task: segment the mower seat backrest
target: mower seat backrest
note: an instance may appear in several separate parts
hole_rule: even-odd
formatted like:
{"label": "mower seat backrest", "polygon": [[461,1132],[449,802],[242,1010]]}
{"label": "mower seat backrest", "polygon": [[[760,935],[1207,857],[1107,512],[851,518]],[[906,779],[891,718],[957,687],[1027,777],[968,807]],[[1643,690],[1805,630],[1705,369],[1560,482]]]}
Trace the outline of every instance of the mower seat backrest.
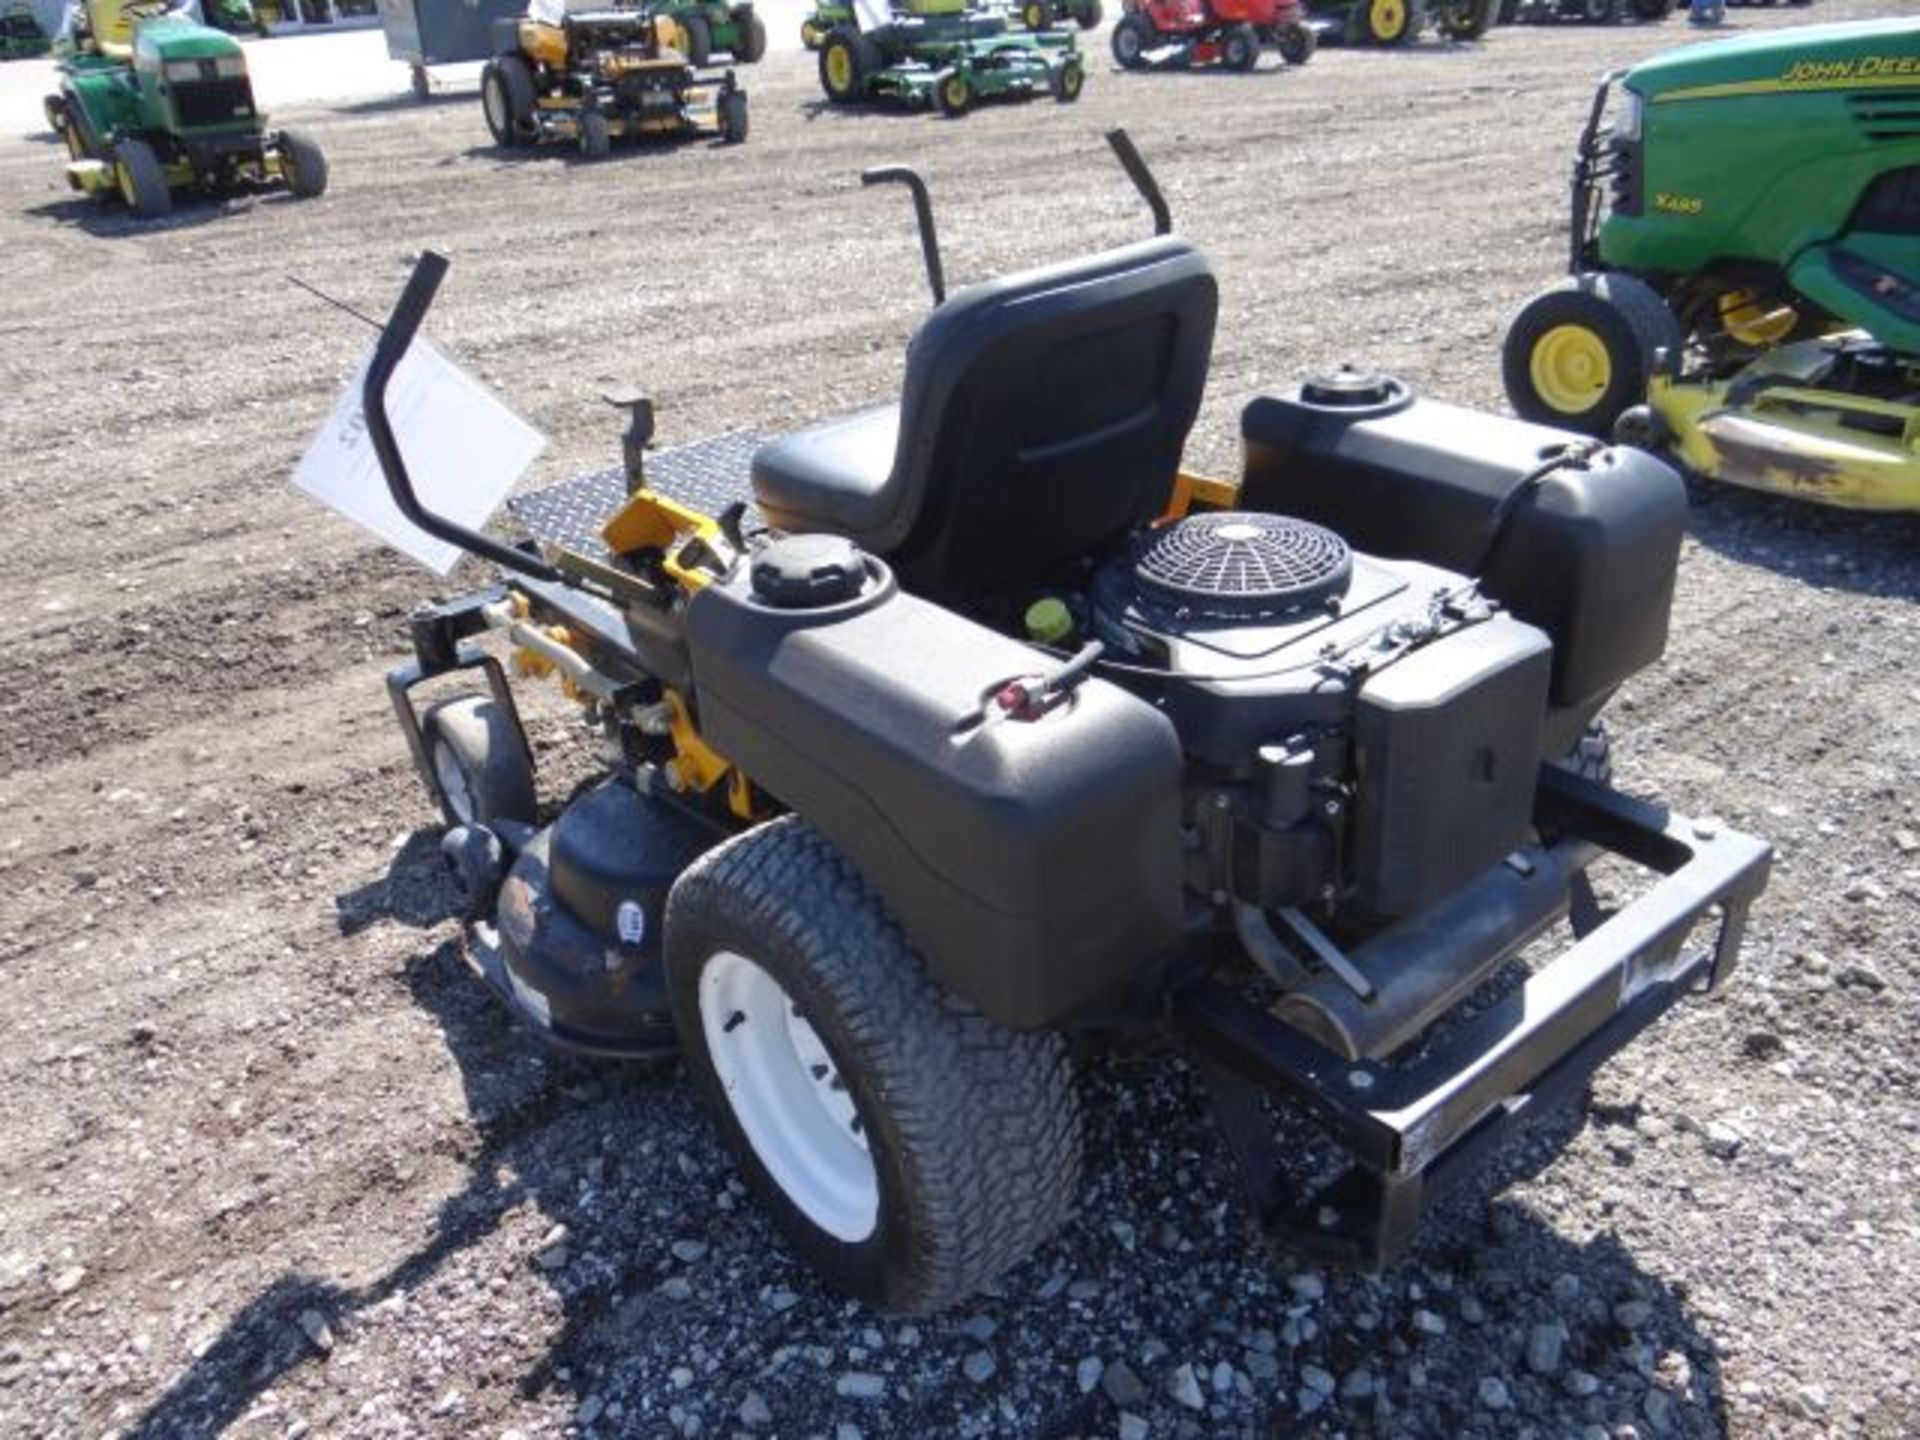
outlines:
{"label": "mower seat backrest", "polygon": [[801,431],[763,447],[752,462],[756,499],[772,525],[791,530],[832,530],[891,560],[910,589],[941,600],[1034,580],[1127,534],[1164,510],[1204,388],[1217,309],[1217,286],[1206,259],[1183,240],[1159,238],[975,286],[955,294],[928,316],[910,344],[901,404]]}

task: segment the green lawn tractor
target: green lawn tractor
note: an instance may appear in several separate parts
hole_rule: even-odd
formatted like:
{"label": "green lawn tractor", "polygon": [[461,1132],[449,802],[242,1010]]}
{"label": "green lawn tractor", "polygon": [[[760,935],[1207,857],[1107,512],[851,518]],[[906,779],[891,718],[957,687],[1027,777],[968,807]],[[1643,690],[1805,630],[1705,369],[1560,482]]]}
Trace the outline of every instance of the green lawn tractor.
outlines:
{"label": "green lawn tractor", "polygon": [[1602,82],[1580,139],[1573,179],[1570,278],[1522,307],[1506,335],[1503,369],[1508,397],[1521,416],[1666,450],[1702,476],[1853,508],[1920,510],[1920,20],[1890,20],[1780,30],[1675,50]]}
{"label": "green lawn tractor", "polygon": [[[1206,255],[1178,236],[1139,155],[1115,139],[1156,217],[1156,235],[946,293],[925,185],[904,166],[866,173],[912,191],[934,304],[907,347],[896,401],[771,437],[729,433],[649,452],[652,406],[636,399],[619,464],[515,497],[506,535],[476,532],[422,505],[384,397],[447,265],[425,254],[383,330],[360,391],[369,435],[400,514],[488,564],[494,583],[412,612],[412,656],[388,675],[387,697],[438,811],[465,964],[535,1036],[591,1054],[680,1056],[765,1213],[828,1281],[883,1311],[924,1311],[961,1303],[1074,1215],[1086,1143],[1073,1064],[1107,1046],[1186,1065],[1246,1186],[1236,1212],[1298,1252],[1377,1271],[1408,1243],[1428,1202],[1477,1174],[1504,1139],[1583,1095],[1597,1066],[1730,975],[1770,858],[1765,842],[1612,790],[1597,718],[1618,686],[1662,655],[1687,511],[1680,477],[1647,453],[1423,398],[1395,378],[1342,369],[1249,401],[1240,417],[1245,463],[1233,477],[1189,473],[1181,458],[1208,382],[1221,286]],[[557,679],[605,758],[602,776],[543,798],[510,677]]]}
{"label": "green lawn tractor", "polygon": [[41,28],[31,8],[23,3],[15,3],[0,10],[0,60],[31,58],[46,54],[51,47],[50,39]]}
{"label": "green lawn tractor", "polygon": [[1429,26],[1445,40],[1470,41],[1482,38],[1494,22],[1499,0],[1310,0],[1311,22],[1320,43],[1392,47],[1411,43]]}
{"label": "green lawn tractor", "polygon": [[75,26],[73,52],[62,59],[59,92],[45,100],[46,118],[68,147],[68,184],[82,193],[120,197],[137,215],[154,216],[169,213],[178,190],[220,195],[259,185],[283,184],[297,197],[322,195],[329,175],[321,149],[298,130],[268,128],[255,103],[242,48],[229,34],[194,22],[160,0],[90,0]]}
{"label": "green lawn tractor", "polygon": [[962,0],[908,0],[891,10],[880,0],[856,0],[846,21],[833,25],[821,39],[818,67],[821,86],[830,102],[845,105],[883,96],[916,107],[929,105],[948,117],[962,116],[981,99],[1049,93],[1062,104],[1077,101],[1085,79],[1085,67],[1071,32],[1011,32],[1003,16],[980,13]]}
{"label": "green lawn tractor", "polygon": [[717,52],[724,52],[737,64],[757,64],[765,55],[767,40],[765,25],[750,3],[729,5],[722,0],[696,0],[695,4],[681,0],[667,0],[651,7],[651,14],[673,20],[678,35],[666,39],[696,67],[708,66]]}
{"label": "green lawn tractor", "polygon": [[609,6],[602,0],[536,0],[524,18],[495,20],[495,54],[481,72],[481,101],[485,121],[497,145],[513,149],[551,140],[573,142],[588,159],[607,155],[615,137],[687,137],[712,134],[728,143],[742,143],[748,136],[748,97],[729,68],[721,77],[701,76],[685,56],[662,38],[675,22],[642,9]]}

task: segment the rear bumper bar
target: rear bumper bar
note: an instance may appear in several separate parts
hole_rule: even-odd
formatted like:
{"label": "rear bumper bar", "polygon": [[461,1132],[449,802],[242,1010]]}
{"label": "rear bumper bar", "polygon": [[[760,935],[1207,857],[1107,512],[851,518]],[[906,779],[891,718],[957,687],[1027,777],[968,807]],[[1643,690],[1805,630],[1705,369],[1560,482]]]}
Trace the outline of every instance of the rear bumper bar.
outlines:
{"label": "rear bumper bar", "polygon": [[[1639,899],[1592,927],[1521,985],[1405,1064],[1348,1061],[1289,1027],[1233,990],[1209,979],[1174,995],[1169,1021],[1208,1079],[1223,1126],[1245,1168],[1265,1224],[1294,1248],[1367,1268],[1380,1268],[1406,1245],[1426,1204],[1481,1164],[1503,1137],[1581,1093],[1591,1073],[1681,999],[1720,985],[1736,964],[1748,907],[1766,885],[1772,850],[1765,842],[1705,821],[1692,821],[1546,766],[1536,804],[1536,819],[1560,834],[1620,857],[1661,876]],[[1257,1097],[1262,1089],[1302,1105],[1324,1123],[1352,1160],[1346,1172],[1308,1196],[1292,1197]],[[1707,945],[1690,949],[1688,937],[1703,923],[1714,927]]]}

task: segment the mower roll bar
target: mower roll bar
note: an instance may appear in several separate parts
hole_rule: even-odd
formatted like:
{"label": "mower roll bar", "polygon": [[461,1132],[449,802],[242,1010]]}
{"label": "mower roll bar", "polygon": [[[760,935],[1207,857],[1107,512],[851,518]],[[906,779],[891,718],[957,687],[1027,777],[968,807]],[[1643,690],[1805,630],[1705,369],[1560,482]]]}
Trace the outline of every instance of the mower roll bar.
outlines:
{"label": "mower roll bar", "polygon": [[1114,127],[1105,137],[1126,173],[1148,206],[1153,216],[1156,236],[1171,234],[1172,224],[1169,206],[1150,169],[1124,127]]}
{"label": "mower roll bar", "polygon": [[503,567],[549,583],[570,583],[568,575],[534,556],[428,510],[416,495],[387,412],[386,393],[392,378],[417,333],[450,264],[445,255],[423,250],[381,333],[362,385],[362,406],[370,438],[395,505],[409,522],[426,532]]}
{"label": "mower roll bar", "polygon": [[[909,165],[886,165],[863,170],[860,177],[863,185],[891,183],[906,185],[911,195],[929,285],[936,307],[944,302],[946,295],[944,272],[928,186],[921,175]],[[1171,211],[1151,171],[1124,128],[1116,127],[1105,134],[1123,169],[1148,206],[1154,218],[1154,234],[1164,237],[1172,230]]]}
{"label": "mower roll bar", "polygon": [[946,296],[943,267],[938,243],[929,190],[923,178],[913,168],[903,165],[887,165],[864,170],[860,177],[863,185],[894,183],[906,185],[911,194],[929,285],[936,306],[944,302]]}

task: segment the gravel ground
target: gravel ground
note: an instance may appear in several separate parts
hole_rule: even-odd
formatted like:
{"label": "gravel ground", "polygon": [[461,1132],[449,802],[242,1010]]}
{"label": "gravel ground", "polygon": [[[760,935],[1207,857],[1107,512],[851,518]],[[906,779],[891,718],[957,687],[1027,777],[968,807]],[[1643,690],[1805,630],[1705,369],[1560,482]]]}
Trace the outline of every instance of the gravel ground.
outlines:
{"label": "gravel ground", "polygon": [[[860,167],[905,158],[932,180],[956,281],[1140,234],[1144,223],[1098,132],[1129,123],[1223,280],[1220,341],[1193,458],[1231,470],[1239,406],[1305,368],[1351,357],[1399,370],[1434,395],[1494,406],[1503,321],[1560,263],[1566,163],[1596,73],[1681,40],[1678,22],[1657,30],[1503,29],[1482,46],[1323,55],[1301,73],[1120,78],[1098,57],[1081,104],[991,107],[961,122],[825,111],[805,56],[777,55],[751,74],[756,134],[738,151],[686,146],[589,167],[557,153],[506,162],[487,148],[475,101],[359,103],[298,114],[329,149],[336,189],[321,202],[248,201],[139,226],[66,197],[50,136],[0,137],[0,232],[12,280],[0,298],[0,380],[11,400],[0,479],[0,606],[18,617],[0,731],[0,1434],[45,1436],[1064,1435],[1904,1436],[1920,1433],[1920,1099],[1916,1099],[1920,528],[1715,491],[1699,496],[1668,661],[1630,686],[1614,710],[1623,784],[1772,836],[1781,857],[1732,988],[1680,1011],[1599,1078],[1590,1107],[1505,1157],[1502,1194],[1465,1193],[1436,1214],[1411,1258],[1378,1279],[1301,1269],[1258,1244],[1189,1075],[1165,1059],[1092,1062],[1083,1075],[1092,1160],[1079,1220],[976,1304],[906,1325],[823,1294],[747,1199],[677,1073],[557,1059],[520,1034],[458,967],[429,819],[379,684],[430,581],[288,490],[290,469],[368,335],[284,281],[295,274],[377,313],[427,243],[456,259],[431,331],[552,437],[532,484],[612,458],[619,424],[597,393],[640,380],[660,401],[662,439],[796,424],[888,394],[925,295],[902,197],[859,190]],[[591,762],[570,715],[543,697],[531,719],[553,795]],[[1895,13],[1899,0],[1822,0],[1822,18]],[[1790,23],[1805,12],[1741,11],[1740,28]]]}

